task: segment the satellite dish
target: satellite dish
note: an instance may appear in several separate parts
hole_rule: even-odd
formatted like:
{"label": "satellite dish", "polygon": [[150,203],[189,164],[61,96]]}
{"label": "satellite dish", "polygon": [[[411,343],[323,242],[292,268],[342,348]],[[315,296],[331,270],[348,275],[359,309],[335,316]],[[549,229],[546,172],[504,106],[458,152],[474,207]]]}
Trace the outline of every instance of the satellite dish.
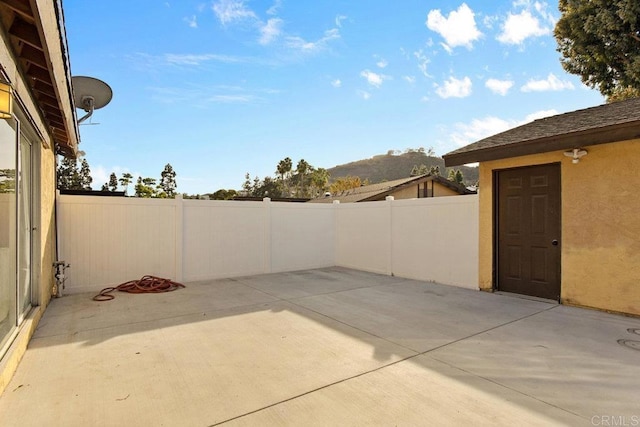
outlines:
{"label": "satellite dish", "polygon": [[76,108],[83,109],[87,114],[78,120],[78,124],[82,123],[92,115],[94,110],[102,108],[111,101],[113,93],[109,85],[99,79],[83,76],[72,76],[73,96],[74,104]]}

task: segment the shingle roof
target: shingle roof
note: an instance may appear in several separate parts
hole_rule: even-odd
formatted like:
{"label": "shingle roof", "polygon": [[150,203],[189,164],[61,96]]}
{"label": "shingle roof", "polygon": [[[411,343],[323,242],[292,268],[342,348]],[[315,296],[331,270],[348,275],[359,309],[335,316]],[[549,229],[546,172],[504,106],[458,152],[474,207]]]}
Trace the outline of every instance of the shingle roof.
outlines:
{"label": "shingle roof", "polygon": [[511,157],[570,148],[575,148],[636,138],[640,136],[640,97],[634,99],[607,104],[540,119],[489,137],[451,152],[443,156],[446,166]]}
{"label": "shingle roof", "polygon": [[383,200],[389,194],[403,187],[420,183],[426,181],[432,180],[448,187],[462,194],[469,194],[473,192],[466,189],[465,187],[449,181],[442,177],[434,175],[423,175],[406,178],[358,187],[335,194],[329,197],[320,197],[309,201],[312,203],[331,203],[335,200],[339,200],[342,203],[349,203],[376,200]]}

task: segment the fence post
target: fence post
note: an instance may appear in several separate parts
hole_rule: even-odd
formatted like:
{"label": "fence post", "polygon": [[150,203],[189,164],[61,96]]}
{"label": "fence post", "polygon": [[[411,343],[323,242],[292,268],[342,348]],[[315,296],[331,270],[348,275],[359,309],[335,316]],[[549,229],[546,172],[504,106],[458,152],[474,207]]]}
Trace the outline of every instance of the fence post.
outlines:
{"label": "fence post", "polygon": [[177,194],[175,198],[175,274],[177,282],[182,282],[184,278],[183,269],[183,246],[184,224],[184,203],[182,194]]}
{"label": "fence post", "polygon": [[385,199],[387,203],[388,207],[389,227],[389,250],[387,264],[387,275],[393,276],[394,272],[393,267],[394,238],[393,221],[393,206],[394,196],[387,196]]}
{"label": "fence post", "polygon": [[264,258],[263,273],[272,273],[272,262],[271,255],[272,250],[271,233],[272,226],[271,221],[271,199],[268,197],[263,198],[264,212]]}

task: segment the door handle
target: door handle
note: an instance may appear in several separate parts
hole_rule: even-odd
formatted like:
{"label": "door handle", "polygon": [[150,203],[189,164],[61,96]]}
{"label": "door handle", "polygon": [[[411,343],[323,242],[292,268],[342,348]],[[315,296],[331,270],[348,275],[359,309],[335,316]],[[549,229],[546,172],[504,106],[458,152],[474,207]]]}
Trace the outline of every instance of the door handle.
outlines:
{"label": "door handle", "polygon": [[551,240],[553,241],[551,242],[553,246],[558,246],[558,240],[554,239],[555,240]]}

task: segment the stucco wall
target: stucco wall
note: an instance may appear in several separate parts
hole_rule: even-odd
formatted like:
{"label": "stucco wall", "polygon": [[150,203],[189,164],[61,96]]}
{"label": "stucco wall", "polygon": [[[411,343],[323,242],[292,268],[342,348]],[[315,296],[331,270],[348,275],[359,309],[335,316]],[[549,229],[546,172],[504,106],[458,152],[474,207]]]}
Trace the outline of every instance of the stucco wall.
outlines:
{"label": "stucco wall", "polygon": [[55,190],[56,186],[55,177],[55,155],[51,149],[41,148],[40,163],[40,203],[39,215],[40,215],[38,227],[40,240],[39,244],[40,260],[40,268],[38,280],[39,284],[39,303],[45,307],[50,299],[54,281],[52,264],[56,261],[55,246]]}
{"label": "stucco wall", "polygon": [[541,164],[561,162],[562,235],[561,240],[561,299],[564,303],[640,315],[640,197],[638,193],[640,186],[640,175],[637,170],[640,159],[640,139],[629,141],[586,147],[589,154],[574,165],[561,151],[481,163],[480,174],[479,288],[491,289],[493,282],[493,184],[492,179],[494,170]]}
{"label": "stucco wall", "polygon": [[449,188],[444,186],[437,183],[434,186],[434,197],[451,196],[456,196],[460,195],[459,193]]}
{"label": "stucco wall", "polygon": [[[418,198],[423,198],[424,184],[430,191],[433,184],[433,197],[452,196],[456,196],[461,195],[453,190],[438,183],[433,183],[428,181],[425,183],[420,184],[420,189],[419,189],[417,184],[412,186],[395,192],[391,194],[395,200]],[[418,194],[419,190],[420,191],[420,197]]]}
{"label": "stucco wall", "polygon": [[404,199],[408,199],[417,198],[419,197],[418,192],[418,185],[417,184],[411,186],[392,193],[391,195],[397,200]]}

